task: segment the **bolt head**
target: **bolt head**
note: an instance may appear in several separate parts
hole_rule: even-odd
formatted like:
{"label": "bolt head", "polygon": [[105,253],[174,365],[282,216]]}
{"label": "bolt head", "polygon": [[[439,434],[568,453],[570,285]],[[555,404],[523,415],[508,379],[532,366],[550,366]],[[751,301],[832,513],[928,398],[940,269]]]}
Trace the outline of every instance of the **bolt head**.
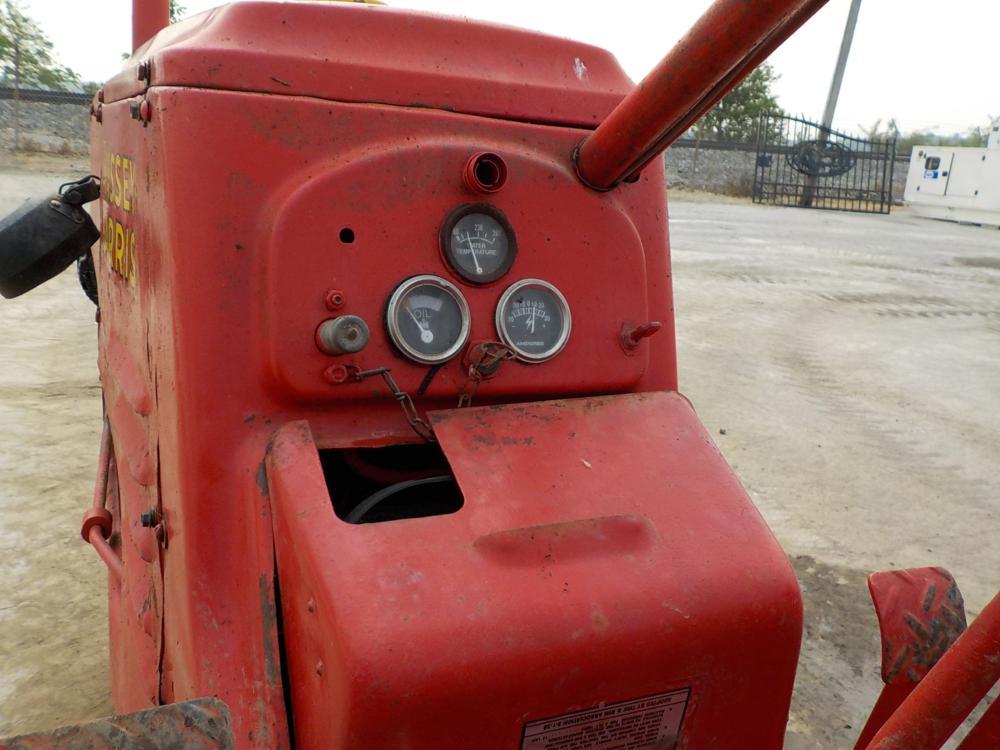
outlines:
{"label": "bolt head", "polygon": [[348,378],[348,369],[343,365],[333,365],[324,369],[323,376],[328,383],[336,385],[344,383]]}

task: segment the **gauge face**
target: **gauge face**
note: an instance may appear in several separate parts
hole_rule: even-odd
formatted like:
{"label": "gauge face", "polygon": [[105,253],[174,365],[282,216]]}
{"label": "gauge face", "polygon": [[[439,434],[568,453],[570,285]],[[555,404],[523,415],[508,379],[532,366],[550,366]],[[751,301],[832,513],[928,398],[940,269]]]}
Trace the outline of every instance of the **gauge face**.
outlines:
{"label": "gauge face", "polygon": [[398,286],[391,296],[387,306],[387,329],[391,339],[398,349],[410,359],[423,364],[435,364],[443,362],[455,356],[467,341],[471,324],[468,304],[457,287],[444,279],[431,275],[422,275],[408,279]]}
{"label": "gauge face", "polygon": [[538,279],[525,279],[514,284],[506,290],[499,301],[496,313],[496,325],[502,341],[512,349],[520,360],[528,362],[540,362],[548,360],[560,352],[567,343],[571,328],[571,314],[565,298],[553,285]]}
{"label": "gauge face", "polygon": [[512,228],[500,210],[488,204],[461,205],[448,217],[442,229],[442,241],[443,251],[450,266],[464,279],[473,283],[483,284],[497,280],[509,271],[516,254],[516,242]]}

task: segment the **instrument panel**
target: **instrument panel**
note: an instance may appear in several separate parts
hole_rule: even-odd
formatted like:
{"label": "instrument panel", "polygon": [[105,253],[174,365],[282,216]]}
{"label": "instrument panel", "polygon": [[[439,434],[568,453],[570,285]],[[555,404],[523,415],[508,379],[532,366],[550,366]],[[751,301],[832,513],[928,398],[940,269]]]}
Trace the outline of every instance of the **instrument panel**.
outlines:
{"label": "instrument panel", "polygon": [[[648,321],[645,257],[639,235],[626,210],[581,186],[570,169],[530,154],[504,153],[510,177],[502,189],[475,197],[458,178],[450,187],[427,187],[427,174],[462,174],[471,149],[456,143],[437,143],[390,161],[393,150],[367,154],[323,175],[315,176],[289,195],[275,216],[265,268],[267,309],[262,327],[269,349],[268,368],[278,388],[301,399],[385,398],[375,383],[355,380],[355,374],[389,370],[398,389],[417,398],[451,401],[467,388],[474,352],[490,351],[496,366],[478,386],[477,398],[537,397],[626,390],[640,380],[648,362],[648,347],[630,350],[622,345],[623,327]],[[419,184],[424,192],[393,192],[380,201],[357,202],[356,196],[380,194],[376,181],[405,162],[408,172],[399,183]],[[544,185],[547,193],[541,200],[536,186]]]}

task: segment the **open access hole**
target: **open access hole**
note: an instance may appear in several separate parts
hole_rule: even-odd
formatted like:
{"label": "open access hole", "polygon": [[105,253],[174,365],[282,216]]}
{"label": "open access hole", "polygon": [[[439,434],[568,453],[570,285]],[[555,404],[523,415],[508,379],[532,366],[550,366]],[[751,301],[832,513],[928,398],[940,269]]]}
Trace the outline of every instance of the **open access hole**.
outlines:
{"label": "open access hole", "polygon": [[327,486],[337,517],[348,523],[373,523],[454,513],[464,505],[464,499],[441,448],[435,444],[415,444],[375,448],[320,450],[319,455]]}

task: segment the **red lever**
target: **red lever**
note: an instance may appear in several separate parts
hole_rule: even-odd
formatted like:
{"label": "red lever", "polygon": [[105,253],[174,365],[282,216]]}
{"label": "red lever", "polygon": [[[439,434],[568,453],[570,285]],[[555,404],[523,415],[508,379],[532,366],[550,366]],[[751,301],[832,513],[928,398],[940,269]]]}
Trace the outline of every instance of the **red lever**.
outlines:
{"label": "red lever", "polygon": [[631,351],[637,348],[642,339],[651,336],[660,330],[662,326],[661,321],[652,321],[639,326],[635,326],[627,323],[623,325],[621,333],[621,342],[626,351]]}

